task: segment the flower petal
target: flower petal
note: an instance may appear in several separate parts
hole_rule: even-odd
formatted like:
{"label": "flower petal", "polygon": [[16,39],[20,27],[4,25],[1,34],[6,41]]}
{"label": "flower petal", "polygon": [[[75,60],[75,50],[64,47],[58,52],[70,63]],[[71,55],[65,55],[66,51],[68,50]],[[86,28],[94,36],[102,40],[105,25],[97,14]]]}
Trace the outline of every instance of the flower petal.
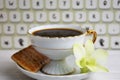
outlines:
{"label": "flower petal", "polygon": [[80,60],[78,59],[74,60],[76,61],[76,65],[81,68],[83,68],[81,64],[80,65]]}
{"label": "flower petal", "polygon": [[85,67],[86,67],[86,59],[87,58],[83,57],[80,62],[80,64],[82,68]]}
{"label": "flower petal", "polygon": [[76,59],[81,60],[82,57],[85,56],[85,48],[82,46],[84,45],[78,44],[77,43],[73,45],[73,52]]}
{"label": "flower petal", "polygon": [[87,65],[94,65],[92,66],[96,65],[96,59],[92,57],[86,57],[86,61],[87,59],[86,64]]}
{"label": "flower petal", "polygon": [[108,69],[100,65],[98,65],[96,64],[95,66],[91,65],[87,65],[88,69],[93,72],[108,72]]}
{"label": "flower petal", "polygon": [[107,61],[108,53],[106,50],[101,49],[97,49],[92,56],[96,59],[97,63],[102,64],[100,65],[105,65],[106,61]]}
{"label": "flower petal", "polygon": [[94,51],[94,45],[91,39],[90,39],[86,41],[85,45],[85,49],[87,54],[92,54]]}

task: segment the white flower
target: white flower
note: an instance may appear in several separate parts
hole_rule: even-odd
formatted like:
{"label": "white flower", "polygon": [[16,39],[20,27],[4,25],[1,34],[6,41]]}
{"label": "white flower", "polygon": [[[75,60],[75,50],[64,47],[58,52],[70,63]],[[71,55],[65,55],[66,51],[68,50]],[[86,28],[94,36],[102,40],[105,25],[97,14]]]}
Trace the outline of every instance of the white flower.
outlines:
{"label": "white flower", "polygon": [[104,49],[99,49],[95,50],[94,48],[94,44],[93,44],[92,40],[87,40],[85,44],[86,45],[79,44],[77,43],[73,45],[73,52],[76,59],[76,62],[77,66],[81,68],[81,72],[83,73],[91,71],[92,72],[106,72],[109,70],[102,65],[106,62],[108,55],[107,51],[103,50]]}

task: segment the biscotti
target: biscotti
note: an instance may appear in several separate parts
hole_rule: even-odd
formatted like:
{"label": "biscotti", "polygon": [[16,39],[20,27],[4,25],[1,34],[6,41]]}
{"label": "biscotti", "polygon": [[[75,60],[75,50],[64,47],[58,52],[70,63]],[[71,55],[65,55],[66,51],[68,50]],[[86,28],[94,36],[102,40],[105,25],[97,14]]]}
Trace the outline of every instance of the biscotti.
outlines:
{"label": "biscotti", "polygon": [[14,54],[13,54],[11,58],[19,65],[23,68],[27,70],[32,72],[36,72],[40,70],[43,66],[50,62],[50,59],[44,55],[38,52],[30,45],[31,46],[29,46],[26,48],[25,48]]}

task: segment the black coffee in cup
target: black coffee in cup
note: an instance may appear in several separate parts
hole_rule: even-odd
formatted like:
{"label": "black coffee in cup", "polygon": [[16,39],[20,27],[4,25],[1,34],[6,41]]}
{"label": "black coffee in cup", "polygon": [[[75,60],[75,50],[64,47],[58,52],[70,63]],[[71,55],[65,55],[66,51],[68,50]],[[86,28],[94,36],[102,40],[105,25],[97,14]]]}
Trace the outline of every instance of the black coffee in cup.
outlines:
{"label": "black coffee in cup", "polygon": [[36,36],[47,37],[71,37],[69,36],[73,37],[71,36],[77,36],[83,34],[83,32],[77,30],[65,28],[51,28],[49,29],[45,29],[34,31],[32,34]]}

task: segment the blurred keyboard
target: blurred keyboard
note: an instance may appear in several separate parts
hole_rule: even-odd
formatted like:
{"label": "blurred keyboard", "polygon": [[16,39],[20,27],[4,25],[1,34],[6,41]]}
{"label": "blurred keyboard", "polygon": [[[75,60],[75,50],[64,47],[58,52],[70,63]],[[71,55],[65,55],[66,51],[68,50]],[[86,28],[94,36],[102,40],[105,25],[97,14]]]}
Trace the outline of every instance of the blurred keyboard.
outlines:
{"label": "blurred keyboard", "polygon": [[97,40],[95,44],[96,48],[102,48],[110,50],[118,50],[120,53],[120,0],[0,0],[0,50],[17,50],[25,47],[29,45],[30,43],[29,38],[29,34],[28,36],[27,32],[29,28],[41,25],[48,24],[77,24],[86,29],[86,30],[91,29],[97,30],[98,36]]}

